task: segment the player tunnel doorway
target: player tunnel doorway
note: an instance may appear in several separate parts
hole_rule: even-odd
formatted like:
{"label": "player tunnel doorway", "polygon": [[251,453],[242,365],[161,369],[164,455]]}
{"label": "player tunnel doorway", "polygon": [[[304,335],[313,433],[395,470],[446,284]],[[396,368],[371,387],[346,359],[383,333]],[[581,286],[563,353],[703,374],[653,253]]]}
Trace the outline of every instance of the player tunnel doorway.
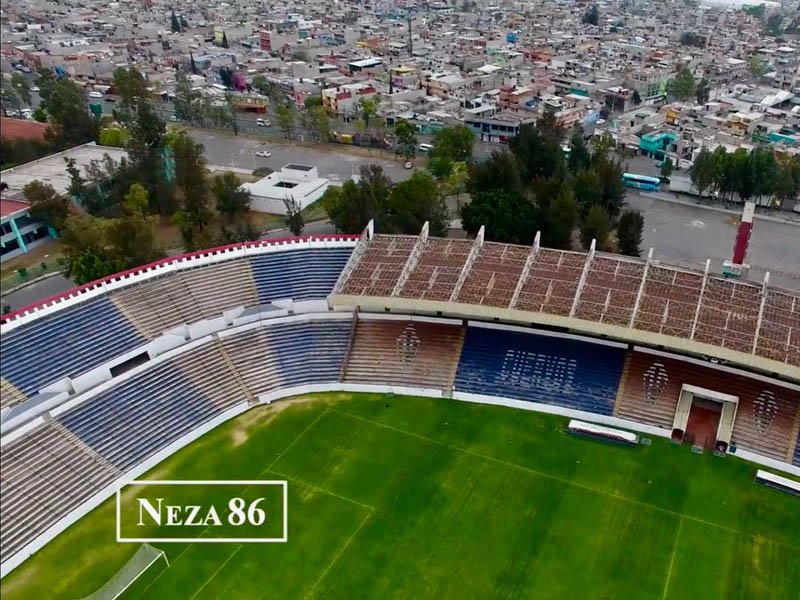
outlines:
{"label": "player tunnel doorway", "polygon": [[739,397],[685,384],[682,387],[673,425],[673,441],[691,444],[695,450],[708,450],[721,453],[726,452],[730,443]]}

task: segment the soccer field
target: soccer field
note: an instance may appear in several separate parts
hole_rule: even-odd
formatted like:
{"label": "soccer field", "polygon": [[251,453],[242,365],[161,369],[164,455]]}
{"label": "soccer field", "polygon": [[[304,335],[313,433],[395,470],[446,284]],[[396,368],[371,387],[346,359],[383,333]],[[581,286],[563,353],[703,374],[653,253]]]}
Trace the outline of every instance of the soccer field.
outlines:
{"label": "soccer field", "polygon": [[[154,544],[167,552],[170,566],[160,560],[127,591],[123,598],[190,599],[461,599],[512,598],[559,599],[799,599],[800,593],[800,499],[752,483],[756,467],[739,459],[696,455],[663,439],[632,449],[562,434],[567,419],[525,411],[442,400],[339,393],[325,394],[254,409],[211,432],[152,470],[149,479],[287,479],[289,492],[289,542],[282,544]],[[76,600],[98,589],[136,552],[138,544],[116,544],[113,497],[1,581],[4,600],[43,598]]]}

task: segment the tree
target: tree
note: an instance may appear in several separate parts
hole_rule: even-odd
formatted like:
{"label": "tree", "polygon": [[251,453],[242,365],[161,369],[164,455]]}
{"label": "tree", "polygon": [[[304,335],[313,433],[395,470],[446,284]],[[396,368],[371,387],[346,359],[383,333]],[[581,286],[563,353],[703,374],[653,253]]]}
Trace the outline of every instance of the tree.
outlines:
{"label": "tree", "polygon": [[686,31],[681,34],[680,41],[681,44],[687,46],[694,46],[696,43],[696,34],[690,31]]}
{"label": "tree", "polygon": [[569,190],[565,190],[550,201],[548,205],[542,210],[542,225],[541,229],[542,235],[541,243],[545,246],[553,248],[570,250],[572,243],[572,234],[579,220],[580,214],[579,208],[573,195]]}
{"label": "tree", "polygon": [[68,188],[68,192],[70,196],[81,203],[86,196],[86,181],[81,174],[80,169],[76,166],[76,162],[74,158],[66,158],[65,156],[64,160],[66,164],[66,170],[69,176],[70,184]]}
{"label": "tree", "polygon": [[588,250],[593,239],[596,240],[596,250],[608,250],[608,238],[611,228],[608,215],[601,205],[593,205],[580,226],[580,237],[583,247]]}
{"label": "tree", "polygon": [[710,82],[708,78],[704,76],[701,80],[697,83],[695,92],[696,100],[698,104],[704,104],[709,101],[710,95]]}
{"label": "tree", "polygon": [[640,94],[638,90],[634,90],[632,96],[632,102],[635,106],[639,106],[641,103],[641,98]]}
{"label": "tree", "polygon": [[44,108],[40,104],[33,113],[34,120],[38,122],[47,123],[47,114]]}
{"label": "tree", "polygon": [[748,69],[752,76],[757,79],[762,78],[766,74],[768,70],[768,66],[766,62],[757,56],[752,56],[748,62]]}
{"label": "tree", "polygon": [[88,216],[71,216],[66,222],[64,227],[62,244],[66,261],[66,274],[80,285],[84,284],[122,270],[122,265],[115,261],[106,247],[107,230],[110,220]]}
{"label": "tree", "polygon": [[767,19],[765,25],[765,33],[770,36],[777,37],[781,35],[784,31],[782,26],[783,18],[781,14],[777,13],[772,13]]}
{"label": "tree", "polygon": [[323,103],[322,102],[322,97],[319,95],[313,95],[315,96],[310,96],[305,99],[304,103],[305,109],[309,110],[316,107],[321,107]]}
{"label": "tree", "polygon": [[183,72],[178,72],[176,79],[175,97],[173,102],[176,116],[179,120],[186,121],[191,123],[202,122],[203,104],[201,94],[198,90],[193,89],[192,84]]}
{"label": "tree", "polygon": [[524,124],[520,129],[520,133],[509,141],[509,148],[516,158],[521,169],[522,181],[529,183],[538,179],[547,179],[561,172],[564,165],[564,161],[561,143],[564,134],[563,129],[557,122],[554,115],[548,110],[533,124]]}
{"label": "tree", "polygon": [[58,148],[66,148],[83,144],[96,139],[99,127],[99,121],[89,114],[84,91],[82,87],[66,79],[56,80],[52,90],[48,91],[49,98],[46,102],[47,111],[52,120],[51,126],[46,133],[46,138]]}
{"label": "tree", "polygon": [[405,158],[409,160],[415,156],[417,144],[416,129],[412,124],[405,120],[398,120],[395,125],[396,152],[401,154]]}
{"label": "tree", "polygon": [[695,79],[690,70],[685,66],[669,81],[668,90],[671,95],[679,100],[685,100],[695,96],[696,88]]}
{"label": "tree", "polygon": [[116,93],[120,98],[119,108],[117,111],[117,119],[127,124],[134,119],[137,106],[146,103],[150,96],[147,81],[140,71],[132,67],[128,68],[120,67],[113,72],[113,86]]}
{"label": "tree", "polygon": [[27,79],[20,74],[15,72],[11,76],[11,86],[15,93],[22,103],[29,106],[31,102],[30,86]]}
{"label": "tree", "polygon": [[453,171],[454,165],[453,161],[449,157],[434,156],[429,159],[427,167],[432,176],[439,180],[443,180],[450,176]]}
{"label": "tree", "polygon": [[282,133],[282,135],[288,139],[292,139],[294,131],[296,116],[296,110],[290,104],[281,104],[276,111],[276,116],[279,128]]}
{"label": "tree", "polygon": [[584,13],[582,20],[584,24],[588,24],[592,25],[597,26],[599,22],[599,11],[597,5],[593,3],[587,9]]}
{"label": "tree", "polygon": [[591,161],[591,157],[583,136],[584,132],[582,127],[576,123],[570,138],[570,151],[567,163],[571,173],[576,174],[589,168]]}
{"label": "tree", "polygon": [[203,146],[190,138],[186,133],[181,132],[173,144],[177,186],[181,192],[181,209],[174,214],[174,219],[181,231],[187,249],[203,246],[202,234],[211,221],[211,211],[208,205],[208,183],[205,170],[205,160],[203,156]]}
{"label": "tree", "polygon": [[436,133],[434,137],[434,148],[431,154],[434,157],[448,158],[454,162],[469,162],[472,158],[475,136],[469,126],[462,124],[443,128]]}
{"label": "tree", "polygon": [[323,196],[322,203],[329,220],[334,224],[337,230],[346,233],[361,233],[371,219],[376,219],[378,226],[382,226],[392,182],[378,165],[362,165],[360,169],[360,176],[357,184],[351,180],[346,181],[341,187],[329,187]]}
{"label": "tree", "polygon": [[52,70],[43,67],[37,68],[37,86],[40,88],[39,95],[45,106],[52,96],[57,80]]}
{"label": "tree", "polygon": [[272,87],[269,83],[266,78],[263,74],[259,74],[254,76],[251,85],[261,94],[266,96],[270,96]]}
{"label": "tree", "polygon": [[596,172],[592,170],[586,170],[579,173],[574,177],[573,184],[574,197],[580,209],[582,215],[585,217],[592,206],[602,204],[603,198],[603,189],[602,184]]}
{"label": "tree", "polygon": [[124,148],[126,145],[129,138],[129,133],[127,129],[116,127],[107,127],[100,130],[98,138],[98,143],[103,146],[117,147]]}
{"label": "tree", "polygon": [[248,190],[241,188],[240,182],[235,174],[231,172],[226,172],[214,177],[211,187],[213,195],[216,199],[216,208],[218,212],[226,217],[231,221],[235,218],[246,214],[250,211],[251,195]]}
{"label": "tree", "polygon": [[520,169],[514,156],[510,152],[494,150],[486,161],[471,163],[468,168],[468,176],[466,188],[471,195],[484,191],[502,190],[523,193],[525,188],[520,173]]}
{"label": "tree", "polygon": [[315,106],[308,110],[306,114],[306,127],[312,139],[319,143],[325,143],[329,142],[332,129],[328,115],[323,106]]}
{"label": "tree", "polygon": [[461,208],[462,228],[472,235],[476,235],[481,226],[485,226],[485,235],[488,240],[499,242],[529,245],[533,242],[536,233],[539,228],[539,217],[537,209],[533,202],[520,192],[496,189],[492,191],[482,191],[472,195],[472,200]]}
{"label": "tree", "polygon": [[68,198],[60,194],[49,184],[43,183],[37,179],[23,186],[23,196],[30,205],[30,213],[34,218],[46,221],[48,225],[58,232],[62,230],[69,214],[70,203]]}
{"label": "tree", "polygon": [[663,161],[661,165],[660,171],[660,175],[664,178],[668,179],[672,175],[673,171],[673,166],[672,159],[668,156],[666,156]]}
{"label": "tree", "polygon": [[221,47],[226,49],[229,48],[229,44],[227,38],[226,32],[224,30],[221,42]]}
{"label": "tree", "polygon": [[291,56],[292,60],[306,62],[311,62],[308,54],[305,50],[299,49],[301,50],[296,50],[292,52]]}
{"label": "tree", "polygon": [[698,191],[699,198],[702,198],[705,191],[709,189],[714,181],[714,159],[711,153],[707,149],[703,148],[696,158],[690,170],[690,175],[692,183]]}
{"label": "tree", "polygon": [[302,214],[302,210],[299,202],[292,197],[286,197],[284,200],[284,204],[286,208],[286,217],[285,221],[288,228],[295,236],[301,235],[304,228],[304,220]]}
{"label": "tree", "polygon": [[131,185],[122,205],[123,216],[109,221],[106,226],[106,246],[113,263],[123,269],[127,269],[151,262],[164,256],[163,251],[156,242],[155,225],[155,219],[147,215],[149,204],[148,194],[145,188],[140,184],[136,183]]}
{"label": "tree", "polygon": [[418,233],[427,220],[429,224],[430,235],[446,237],[449,224],[449,217],[446,205],[433,178],[428,174],[422,171],[417,171],[410,178],[396,184],[391,188],[387,202],[387,210],[381,230],[395,233],[412,234]]}
{"label": "tree", "polygon": [[146,153],[161,147],[166,130],[166,125],[149,103],[141,102],[137,106],[133,121],[130,126],[129,139],[129,147],[131,158],[135,161],[140,161]]}
{"label": "tree", "polygon": [[179,21],[175,13],[174,8],[171,12],[171,32],[175,33],[180,32],[181,28]]}
{"label": "tree", "polygon": [[622,213],[617,230],[618,249],[621,254],[631,256],[640,256],[644,225],[644,218],[640,212],[633,210],[628,210]]}
{"label": "tree", "polygon": [[622,180],[622,176],[624,169],[621,162],[610,157],[606,154],[599,154],[596,151],[596,156],[593,156],[594,170],[600,182],[601,188],[601,199],[600,203],[610,218],[615,219],[620,213],[625,203],[625,197],[626,189]]}
{"label": "tree", "polygon": [[373,119],[377,117],[378,109],[380,102],[380,97],[376,95],[371,99],[365,98],[361,98],[359,102],[359,106],[361,114],[361,118],[364,124],[365,130],[368,132]]}

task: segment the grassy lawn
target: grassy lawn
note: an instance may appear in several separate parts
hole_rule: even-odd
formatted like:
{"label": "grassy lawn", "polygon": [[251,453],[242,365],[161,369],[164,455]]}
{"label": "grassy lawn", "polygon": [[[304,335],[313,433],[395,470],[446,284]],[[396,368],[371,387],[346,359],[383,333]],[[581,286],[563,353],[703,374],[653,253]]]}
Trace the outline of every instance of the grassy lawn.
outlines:
{"label": "grassy lawn", "polygon": [[[537,413],[441,400],[359,394],[322,394],[313,402],[282,402],[270,407],[259,407],[218,428],[158,466],[148,479],[286,479],[289,483],[289,541],[284,544],[154,544],[167,552],[171,565],[157,564],[124,598],[188,599],[533,598],[685,599],[797,599],[800,576],[800,499],[753,484],[754,466],[738,459],[691,454],[689,449],[655,438],[652,445],[628,449],[562,434],[565,419]],[[3,598],[79,598],[97,589],[134,554],[138,545],[115,543],[114,502],[106,502],[3,580]]]}

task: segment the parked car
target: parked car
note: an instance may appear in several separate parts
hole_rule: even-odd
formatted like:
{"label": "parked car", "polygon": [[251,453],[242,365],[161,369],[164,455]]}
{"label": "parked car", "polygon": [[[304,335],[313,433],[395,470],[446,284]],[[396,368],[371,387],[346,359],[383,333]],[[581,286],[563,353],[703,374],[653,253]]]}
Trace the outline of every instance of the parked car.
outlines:
{"label": "parked car", "polygon": [[115,98],[110,96],[106,96],[103,100],[107,103],[115,103]]}
{"label": "parked car", "polygon": [[175,115],[174,114],[170,116],[169,119],[172,122],[178,122],[179,120],[179,118]]}
{"label": "parked car", "polygon": [[21,110],[21,116],[25,119],[32,119],[33,117],[33,113],[31,109],[30,108],[26,108]]}
{"label": "parked car", "polygon": [[103,98],[103,94],[100,92],[96,91],[93,91],[89,92],[88,96],[92,98]]}
{"label": "parked car", "polygon": [[404,168],[407,169],[411,169],[413,165],[412,165],[411,161],[406,161],[404,165]]}
{"label": "parked car", "polygon": [[254,153],[257,157],[267,158],[271,157],[271,152],[270,152],[266,150],[261,150]]}
{"label": "parked car", "polygon": [[271,122],[269,119],[259,118],[257,120],[257,126],[263,127],[267,127],[271,126]]}
{"label": "parked car", "polygon": [[30,91],[35,92],[39,92],[40,90],[41,89],[37,86],[32,86],[30,89]]}
{"label": "parked car", "polygon": [[431,144],[426,143],[422,143],[420,144],[419,145],[419,150],[423,152],[424,153],[428,153],[435,147]]}

